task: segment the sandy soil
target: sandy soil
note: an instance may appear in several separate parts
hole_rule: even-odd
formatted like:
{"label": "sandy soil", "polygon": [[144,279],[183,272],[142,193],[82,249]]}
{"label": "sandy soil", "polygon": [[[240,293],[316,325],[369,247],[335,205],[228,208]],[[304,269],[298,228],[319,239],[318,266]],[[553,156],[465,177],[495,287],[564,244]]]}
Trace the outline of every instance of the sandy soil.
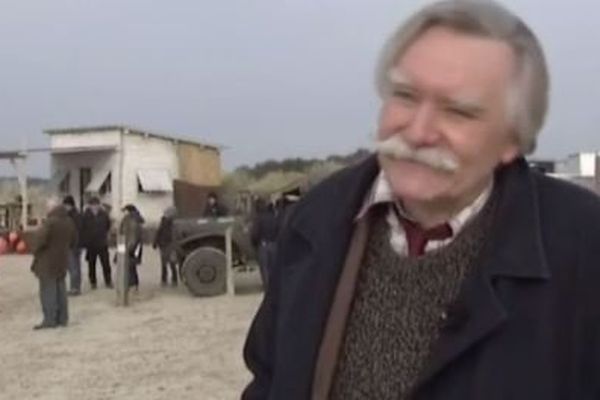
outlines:
{"label": "sandy soil", "polygon": [[249,378],[242,361],[241,354],[245,334],[262,296],[257,273],[241,273],[236,276],[236,287],[240,293],[234,297],[192,298],[184,288],[159,288],[159,270],[157,254],[148,248],[140,273],[141,286],[139,294],[133,296],[129,308],[116,307],[115,291],[102,288],[91,292],[87,282],[87,267],[83,268],[84,292],[81,296],[69,299],[70,323],[67,328],[33,331],[32,326],[41,321],[41,312],[37,294],[37,279],[29,272],[30,256],[0,256],[0,399],[86,400],[115,399],[195,399],[236,399]]}

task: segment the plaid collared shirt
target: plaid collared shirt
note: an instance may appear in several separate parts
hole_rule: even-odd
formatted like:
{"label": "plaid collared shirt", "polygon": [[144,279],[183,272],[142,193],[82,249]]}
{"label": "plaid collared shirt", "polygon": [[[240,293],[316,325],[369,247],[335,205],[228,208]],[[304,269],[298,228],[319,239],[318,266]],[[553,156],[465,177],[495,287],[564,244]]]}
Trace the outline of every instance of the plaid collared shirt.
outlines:
{"label": "plaid collared shirt", "polygon": [[[374,205],[387,203],[389,206],[389,211],[387,212],[386,219],[390,227],[390,243],[395,252],[400,255],[404,256],[408,255],[408,245],[405,232],[393,208],[394,206],[406,219],[411,219],[406,211],[393,195],[390,185],[384,175],[383,171],[380,171],[371,189],[368,193],[365,201],[360,211],[356,217],[356,220],[361,219]],[[441,240],[431,240],[426,244],[425,252],[429,252],[433,250],[444,246],[450,243],[465,225],[469,221],[483,208],[491,194],[493,186],[493,182],[477,197],[473,203],[466,207],[453,217],[448,223],[452,230],[453,235],[450,238]]]}

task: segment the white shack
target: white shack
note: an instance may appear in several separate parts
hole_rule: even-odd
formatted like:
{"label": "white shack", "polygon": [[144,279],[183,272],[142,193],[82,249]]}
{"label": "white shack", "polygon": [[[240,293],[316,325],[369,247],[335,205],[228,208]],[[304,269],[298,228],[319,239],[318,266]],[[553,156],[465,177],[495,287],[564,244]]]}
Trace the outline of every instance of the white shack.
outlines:
{"label": "white shack", "polygon": [[566,158],[557,162],[555,172],[552,176],[572,182],[600,194],[600,152],[588,152],[573,153]]}
{"label": "white shack", "polygon": [[178,138],[124,126],[103,126],[59,129],[50,129],[43,131],[50,136],[51,146],[51,166],[52,180],[55,190],[62,196],[71,194],[79,206],[83,206],[90,196],[98,196],[102,202],[111,208],[112,217],[117,216],[120,209],[128,203],[136,204],[150,225],[157,224],[164,209],[174,204],[174,181],[178,180],[188,185],[203,187],[221,186],[222,174],[219,148],[191,140]]}

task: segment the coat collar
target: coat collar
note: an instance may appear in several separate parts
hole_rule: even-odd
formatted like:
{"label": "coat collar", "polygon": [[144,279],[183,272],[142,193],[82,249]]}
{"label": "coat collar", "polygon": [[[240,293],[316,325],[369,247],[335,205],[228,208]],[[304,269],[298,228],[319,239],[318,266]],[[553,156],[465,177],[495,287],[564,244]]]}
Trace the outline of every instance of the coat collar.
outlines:
{"label": "coat collar", "polygon": [[50,218],[64,218],[68,216],[68,213],[66,209],[63,205],[57,205],[48,212],[47,217]]}
{"label": "coat collar", "polygon": [[517,278],[547,279],[551,276],[546,259],[542,236],[540,209],[535,173],[530,170],[525,160],[521,158],[496,173],[496,181],[500,189],[498,203],[492,230],[490,258],[487,270],[491,276],[501,276]]}
{"label": "coat collar", "polygon": [[[342,232],[350,236],[354,219],[379,171],[379,166],[375,156],[369,156],[367,159],[356,165],[343,170],[309,192],[298,205],[294,216],[290,221],[291,228],[297,232],[311,244],[317,245],[324,240],[328,242],[332,239],[341,237],[338,233]],[[337,232],[332,238],[331,233]],[[346,229],[340,232],[341,227]]]}
{"label": "coat collar", "polygon": [[[496,184],[500,189],[498,194],[497,207],[491,240],[492,246],[485,271],[492,276],[502,276],[518,278],[533,278],[548,279],[550,275],[545,256],[541,234],[538,198],[533,174],[524,159],[520,158],[512,163],[498,170],[496,174]],[[290,221],[292,228],[302,235],[308,242],[316,246],[324,240],[328,242],[340,236],[340,232],[351,233],[354,216],[358,213],[371,186],[379,171],[379,166],[375,156],[371,156],[356,166],[346,169],[307,195],[306,201],[301,202],[294,218]],[[318,197],[318,207],[314,207],[310,197]]]}

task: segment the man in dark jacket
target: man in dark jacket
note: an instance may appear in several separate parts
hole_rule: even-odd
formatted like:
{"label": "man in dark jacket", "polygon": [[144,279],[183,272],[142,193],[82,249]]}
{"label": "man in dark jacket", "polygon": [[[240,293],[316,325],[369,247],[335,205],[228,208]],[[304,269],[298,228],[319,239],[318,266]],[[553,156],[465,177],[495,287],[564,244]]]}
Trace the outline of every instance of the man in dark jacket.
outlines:
{"label": "man in dark jacket", "polygon": [[250,234],[251,241],[256,251],[263,286],[266,290],[268,283],[269,272],[268,272],[272,257],[274,255],[275,243],[278,236],[279,228],[278,210],[273,202],[266,203],[261,198],[255,202],[255,207]]}
{"label": "man in dark jacket", "polygon": [[89,279],[91,288],[95,290],[97,286],[96,271],[96,262],[99,257],[102,267],[105,285],[108,288],[112,288],[111,268],[108,251],[108,237],[111,225],[110,219],[107,213],[102,207],[97,197],[93,197],[88,201],[88,206],[82,218],[82,235],[83,243],[86,249],[86,258],[88,262],[89,270]]}
{"label": "man in dark jacket", "polygon": [[75,225],[69,217],[65,208],[59,204],[58,199],[52,198],[46,203],[49,211],[46,219],[34,237],[32,249],[34,257],[31,269],[39,281],[39,293],[43,314],[43,321],[34,327],[35,330],[60,326],[66,326],[68,322],[68,309],[65,279],[72,252],[76,245],[77,237]]}
{"label": "man in dark jacket", "polygon": [[220,202],[216,193],[210,192],[207,198],[207,203],[204,211],[203,216],[209,218],[216,218],[226,216],[228,212],[227,208]]}
{"label": "man in dark jacket", "polygon": [[450,0],[428,5],[408,20],[391,38],[385,48],[376,74],[382,104],[376,145],[377,155],[354,167],[341,171],[303,197],[280,235],[268,290],[251,327],[245,349],[245,358],[254,378],[242,395],[244,400],[357,399],[497,400],[510,399],[600,399],[600,267],[600,202],[596,195],[576,186],[532,172],[522,156],[532,152],[546,113],[549,81],[542,48],[531,30],[515,15],[491,1]]}
{"label": "man in dark jacket", "polygon": [[73,196],[69,195],[63,199],[63,205],[76,228],[78,240],[77,245],[73,248],[68,270],[70,281],[70,288],[69,295],[76,296],[81,294],[81,270],[82,230],[82,218],[75,204]]}
{"label": "man in dark jacket", "polygon": [[174,258],[173,249],[173,222],[177,213],[176,207],[168,207],[164,212],[162,217],[153,242],[153,248],[158,248],[160,253],[161,265],[161,284],[163,287],[167,286],[168,278],[168,271],[170,268],[171,274],[171,283],[174,287],[178,285],[178,281],[177,264]]}

